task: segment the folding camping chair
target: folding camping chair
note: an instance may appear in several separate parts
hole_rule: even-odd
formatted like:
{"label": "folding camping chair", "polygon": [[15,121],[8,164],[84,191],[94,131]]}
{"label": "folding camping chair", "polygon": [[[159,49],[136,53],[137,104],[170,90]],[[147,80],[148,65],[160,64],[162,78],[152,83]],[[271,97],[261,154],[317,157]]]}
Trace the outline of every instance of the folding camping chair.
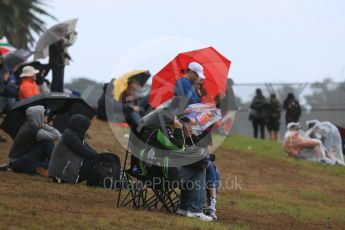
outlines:
{"label": "folding camping chair", "polygon": [[[156,177],[152,176],[148,177],[137,175],[133,175],[133,163],[145,160],[146,159],[138,159],[139,153],[145,147],[140,144],[142,142],[135,132],[131,131],[122,171],[122,186],[121,186],[118,194],[117,207],[122,207],[131,206],[136,209],[162,209],[171,212],[176,212],[180,199],[180,192],[178,188],[170,185],[168,181],[161,177],[160,177],[158,181],[153,181]],[[129,157],[131,158],[130,167],[127,167]],[[159,168],[158,166],[152,166],[154,167]]]}

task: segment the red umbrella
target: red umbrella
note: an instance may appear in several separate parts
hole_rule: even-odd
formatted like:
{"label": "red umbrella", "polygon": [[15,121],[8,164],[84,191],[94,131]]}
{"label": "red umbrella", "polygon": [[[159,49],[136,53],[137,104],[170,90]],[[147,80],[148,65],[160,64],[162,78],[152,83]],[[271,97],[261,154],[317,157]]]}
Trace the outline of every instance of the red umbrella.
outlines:
{"label": "red umbrella", "polygon": [[212,47],[196,50],[195,50],[179,54],[161,70],[153,77],[152,85],[150,94],[149,103],[154,109],[169,99],[174,96],[174,89],[176,80],[183,76],[186,69],[190,62],[199,62],[203,67],[206,79],[204,81],[206,90],[211,97],[214,97],[221,93],[225,93],[227,84],[226,85],[231,62]]}
{"label": "red umbrella", "polygon": [[15,48],[8,43],[6,38],[4,37],[0,39],[0,53],[3,55],[10,52],[15,50]]}

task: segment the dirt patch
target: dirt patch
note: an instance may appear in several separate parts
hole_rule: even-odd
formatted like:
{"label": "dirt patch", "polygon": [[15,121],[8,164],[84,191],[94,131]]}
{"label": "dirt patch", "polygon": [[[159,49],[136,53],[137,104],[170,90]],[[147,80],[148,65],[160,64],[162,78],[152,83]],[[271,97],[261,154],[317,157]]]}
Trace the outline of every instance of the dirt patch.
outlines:
{"label": "dirt patch", "polygon": [[[90,188],[83,184],[77,185],[58,185],[37,176],[22,175],[11,172],[0,172],[0,226],[25,227],[33,228],[54,226],[54,228],[61,228],[67,225],[76,228],[107,228],[111,227],[120,228],[125,227],[129,229],[142,226],[161,228],[167,226],[188,229],[196,223],[162,212],[141,212],[135,211],[130,208],[116,209],[117,192]],[[339,178],[328,178],[328,181],[318,180],[318,175],[308,171],[303,167],[296,164],[288,164],[276,160],[263,158],[254,154],[241,151],[230,150],[220,147],[216,152],[217,157],[216,164],[222,176],[222,184],[234,180],[241,181],[241,190],[237,190],[233,187],[222,189],[220,193],[218,213],[219,218],[218,225],[210,225],[210,228],[237,226],[247,226],[257,229],[343,229],[342,223],[336,220],[305,221],[287,215],[265,212],[245,210],[239,206],[241,199],[250,199],[251,193],[255,199],[281,199],[285,202],[298,202],[302,199],[298,197],[299,192],[309,189],[332,195],[337,195],[337,204],[331,203],[326,200],[320,201],[316,200],[304,201],[306,205],[319,204],[338,207],[340,208],[345,201],[345,186],[339,185]],[[94,120],[90,129],[90,144],[100,152],[109,151],[118,154],[123,162],[125,151],[119,143],[113,134],[108,123]],[[0,144],[0,161],[5,163],[12,141]],[[209,228],[201,225],[196,229]],[[323,186],[326,182],[328,186]]]}

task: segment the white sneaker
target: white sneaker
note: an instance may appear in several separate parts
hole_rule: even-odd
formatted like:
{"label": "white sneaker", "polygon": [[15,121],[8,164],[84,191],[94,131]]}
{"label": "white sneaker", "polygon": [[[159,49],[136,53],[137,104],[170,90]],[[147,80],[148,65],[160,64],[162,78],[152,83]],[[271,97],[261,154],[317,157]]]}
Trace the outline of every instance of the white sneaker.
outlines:
{"label": "white sneaker", "polygon": [[187,211],[179,208],[176,210],[176,214],[178,215],[185,216],[187,215]]}
{"label": "white sneaker", "polygon": [[216,207],[217,201],[215,197],[211,197],[210,199],[209,214],[208,212],[209,216],[210,216],[215,220],[217,219],[216,212]]}
{"label": "white sneaker", "polygon": [[211,221],[214,219],[211,217],[206,215],[202,212],[198,213],[194,213],[189,211],[188,210],[186,215],[187,217],[196,218],[203,221]]}

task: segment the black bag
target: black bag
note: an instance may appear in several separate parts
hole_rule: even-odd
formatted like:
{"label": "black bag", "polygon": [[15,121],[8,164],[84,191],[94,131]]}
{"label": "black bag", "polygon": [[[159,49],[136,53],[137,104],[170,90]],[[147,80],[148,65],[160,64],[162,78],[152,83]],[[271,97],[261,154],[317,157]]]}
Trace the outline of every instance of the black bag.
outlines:
{"label": "black bag", "polygon": [[170,160],[174,161],[175,166],[176,165],[182,165],[187,163],[189,164],[185,165],[186,167],[190,167],[198,169],[202,169],[207,167],[208,162],[210,158],[210,155],[207,148],[197,147],[191,146],[187,146],[184,151],[172,151],[170,154]]}
{"label": "black bag", "polygon": [[102,187],[106,189],[118,188],[121,186],[120,177],[121,165],[119,157],[117,155],[110,153],[100,153],[94,165],[94,167],[88,179],[87,180],[87,185],[89,186]]}

